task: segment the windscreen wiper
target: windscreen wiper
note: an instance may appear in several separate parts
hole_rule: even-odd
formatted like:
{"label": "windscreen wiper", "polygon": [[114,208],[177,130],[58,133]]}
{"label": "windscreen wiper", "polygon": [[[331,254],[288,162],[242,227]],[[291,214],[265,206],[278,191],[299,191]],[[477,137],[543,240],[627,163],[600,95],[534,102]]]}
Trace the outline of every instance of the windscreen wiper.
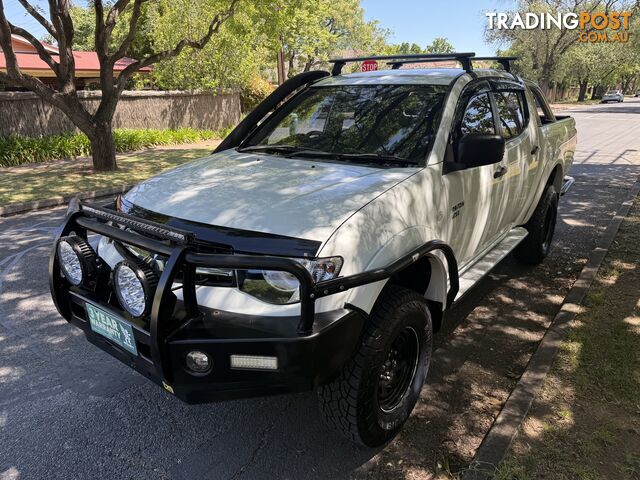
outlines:
{"label": "windscreen wiper", "polygon": [[318,157],[331,158],[339,160],[345,160],[378,166],[387,166],[390,164],[406,166],[418,166],[413,162],[403,158],[391,155],[384,155],[372,153],[348,153],[328,152],[319,150],[307,149],[301,149],[297,151],[293,151],[286,156],[289,157]]}
{"label": "windscreen wiper", "polygon": [[276,153],[281,153],[285,154],[290,153],[300,150],[302,148],[289,145],[255,145],[253,146],[238,148],[237,147],[237,151],[242,152],[253,152]]}
{"label": "windscreen wiper", "polygon": [[418,166],[415,162],[408,160],[404,158],[393,155],[389,155],[370,153],[343,153],[345,154],[340,154],[342,158],[356,161],[360,160],[378,162],[382,161],[388,164],[399,164],[405,166]]}
{"label": "windscreen wiper", "polygon": [[252,152],[279,153],[284,155],[288,158],[295,157],[317,157],[334,159],[339,160],[345,160],[377,166],[399,165],[406,166],[417,166],[414,162],[392,155],[384,155],[372,153],[347,153],[331,152],[288,145],[257,145],[236,149],[240,152]]}

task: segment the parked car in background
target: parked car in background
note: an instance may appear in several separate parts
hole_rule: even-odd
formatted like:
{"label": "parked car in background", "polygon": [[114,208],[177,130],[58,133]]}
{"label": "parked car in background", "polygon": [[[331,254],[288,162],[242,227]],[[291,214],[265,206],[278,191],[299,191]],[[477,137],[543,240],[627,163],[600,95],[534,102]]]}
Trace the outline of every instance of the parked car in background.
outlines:
{"label": "parked car in background", "polygon": [[[317,389],[321,410],[349,439],[370,446],[382,446],[399,431],[417,402],[431,362],[433,333],[443,324],[445,312],[511,251],[522,264],[540,264],[551,248],[560,197],[574,181],[568,176],[577,142],[574,118],[554,115],[539,87],[510,73],[509,58],[498,58],[505,69],[473,69],[473,53],[337,59],[331,72],[306,72],[287,80],[242,121],[213,154],[146,180],[107,208],[73,202],[52,253],[49,273],[52,296],[61,315],[84,332],[88,340],[188,403],[193,403]],[[393,69],[341,74],[347,61],[392,60]],[[401,69],[402,64],[443,59],[456,58],[464,68]]]}
{"label": "parked car in background", "polygon": [[623,93],[619,90],[610,90],[605,93],[602,99],[601,103],[605,103],[614,102],[620,103],[624,101],[624,97]]}
{"label": "parked car in background", "polygon": [[637,92],[636,90],[635,97],[640,97],[640,90],[638,90]]}

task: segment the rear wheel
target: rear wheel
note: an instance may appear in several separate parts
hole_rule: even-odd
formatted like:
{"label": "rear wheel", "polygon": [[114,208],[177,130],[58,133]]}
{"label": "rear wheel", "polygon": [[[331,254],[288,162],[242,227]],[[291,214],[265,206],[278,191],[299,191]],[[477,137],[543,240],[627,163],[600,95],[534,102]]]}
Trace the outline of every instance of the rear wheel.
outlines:
{"label": "rear wheel", "polygon": [[554,187],[550,185],[545,190],[531,218],[524,226],[528,232],[527,236],[518,246],[514,252],[516,259],[523,263],[533,265],[541,263],[550,251],[556,224],[558,204],[558,195]]}
{"label": "rear wheel", "polygon": [[407,289],[391,285],[385,289],[376,303],[365,328],[358,348],[351,360],[346,364],[338,378],[331,383],[323,386],[318,390],[320,406],[327,420],[353,441],[371,447],[383,445],[394,437],[408,418],[418,399],[427,374],[432,350],[432,321],[423,296]]}

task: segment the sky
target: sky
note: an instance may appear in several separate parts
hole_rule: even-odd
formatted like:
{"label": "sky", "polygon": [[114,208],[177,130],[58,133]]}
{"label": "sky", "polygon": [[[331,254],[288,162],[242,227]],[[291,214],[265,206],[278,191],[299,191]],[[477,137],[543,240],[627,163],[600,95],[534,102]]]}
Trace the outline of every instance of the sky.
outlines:
{"label": "sky", "polygon": [[[382,27],[392,30],[391,43],[416,43],[423,47],[430,44],[435,37],[446,37],[453,45],[457,51],[471,51],[484,56],[494,54],[496,46],[486,44],[483,37],[486,22],[485,11],[500,11],[507,10],[514,4],[514,0],[360,0],[368,20],[378,20]],[[6,14],[12,22],[27,29],[40,38],[45,32],[35,19],[29,16],[15,0],[9,0],[5,5]],[[47,3],[42,0],[34,0],[33,4],[43,6]]]}
{"label": "sky", "polygon": [[392,30],[391,43],[414,42],[424,48],[438,37],[446,37],[458,52],[475,52],[479,56],[495,55],[496,46],[484,43],[484,30],[487,23],[484,11],[507,11],[516,2],[509,0],[361,0],[367,20],[378,20],[382,27]]}

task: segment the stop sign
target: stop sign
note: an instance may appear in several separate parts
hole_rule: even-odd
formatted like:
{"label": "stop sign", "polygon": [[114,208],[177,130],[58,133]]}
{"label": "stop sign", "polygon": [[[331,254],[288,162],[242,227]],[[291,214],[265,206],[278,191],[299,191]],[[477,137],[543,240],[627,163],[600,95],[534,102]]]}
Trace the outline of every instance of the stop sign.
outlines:
{"label": "stop sign", "polygon": [[376,60],[367,60],[362,63],[361,70],[363,72],[374,71],[378,70],[378,64]]}

